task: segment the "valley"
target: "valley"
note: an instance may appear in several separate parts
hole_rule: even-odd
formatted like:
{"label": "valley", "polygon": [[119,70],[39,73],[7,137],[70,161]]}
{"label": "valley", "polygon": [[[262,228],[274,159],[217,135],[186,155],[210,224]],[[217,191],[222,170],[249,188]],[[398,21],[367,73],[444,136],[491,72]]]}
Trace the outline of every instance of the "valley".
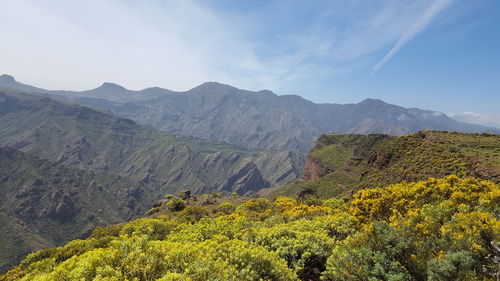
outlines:
{"label": "valley", "polygon": [[0,281],[500,281],[500,19],[500,1],[411,0],[401,1],[291,1],[157,0],[149,1],[107,0],[63,1],[0,1],[0,133]]}
{"label": "valley", "polygon": [[[236,192],[242,195],[254,193],[263,188],[295,178],[299,175],[298,164],[299,158],[292,152],[259,151],[244,149],[232,145],[191,138],[177,137],[140,126],[131,120],[118,117],[104,110],[97,110],[71,103],[58,101],[43,97],[24,94],[14,90],[1,90],[0,95],[0,146],[4,147],[2,157],[4,178],[1,184],[3,197],[2,220],[6,224],[0,249],[3,255],[1,268],[5,269],[29,251],[62,243],[81,236],[90,231],[96,226],[120,222],[143,215],[155,202],[166,194],[188,189],[197,194],[216,192],[228,193]],[[17,176],[10,175],[10,171],[21,171]],[[8,243],[13,239],[21,239],[19,243]],[[59,213],[66,217],[61,219]],[[43,163],[40,168],[37,163]]]}
{"label": "valley", "polygon": [[[481,201],[465,201],[473,209],[490,217],[497,212],[500,175],[500,138],[496,129],[462,123],[432,112],[393,106],[378,100],[368,100],[353,105],[317,105],[295,96],[277,96],[269,91],[251,92],[216,83],[206,83],[185,93],[178,93],[156,88],[133,93],[118,85],[107,83],[95,90],[83,92],[48,91],[19,83],[3,75],[0,81],[0,183],[1,196],[0,221],[4,226],[0,234],[0,270],[8,271],[0,280],[30,280],[35,277],[54,278],[56,273],[75,278],[104,276],[126,278],[170,276],[168,280],[200,280],[246,278],[270,278],[274,280],[319,280],[323,278],[348,278],[352,273],[345,267],[350,262],[339,257],[358,248],[346,238],[355,240],[364,235],[386,235],[362,230],[383,223],[367,216],[365,199],[383,191],[396,198],[403,192],[434,186],[430,192],[439,192],[430,203],[439,206],[449,199],[438,194],[442,187],[457,195],[454,182],[480,193]],[[191,252],[199,266],[169,267],[162,263],[163,270],[150,269],[153,263],[139,260],[130,252],[122,252],[114,258],[108,256],[119,243],[129,243],[129,249],[158,260],[186,259],[177,255]],[[428,278],[418,272],[430,269],[433,261],[426,251],[417,254],[429,264],[413,264],[406,256],[397,271],[412,278]],[[492,261],[478,257],[494,253],[489,249],[457,245],[455,249],[477,257],[467,268],[472,271],[483,265],[492,266]],[[272,267],[245,275],[239,264],[231,264],[236,252],[243,254],[240,259],[251,264],[263,258]],[[226,253],[216,261],[202,258],[201,253],[188,251],[182,247],[200,247],[215,256],[206,246],[223,242],[218,253]],[[481,246],[496,240],[497,220],[489,218],[481,227],[486,236],[477,241]],[[103,263],[102,257],[113,262],[105,273],[92,265],[79,270],[78,263],[95,258]],[[387,247],[360,240],[368,251],[379,251],[386,262],[394,258],[386,254]],[[183,236],[185,232],[198,233],[206,226],[218,228],[219,223],[224,227],[199,237]],[[295,243],[301,250],[293,254],[278,245],[296,237]],[[171,255],[150,252],[158,246],[176,249]],[[448,219],[471,215],[451,208]],[[415,206],[424,206],[426,201],[413,193],[411,199]],[[212,270],[222,259],[228,271]],[[146,263],[143,271],[131,268],[131,263]],[[458,130],[475,133],[435,130],[420,130],[421,128]],[[149,245],[147,249],[135,243],[140,240]],[[386,231],[403,231],[391,225]],[[467,234],[468,239],[479,239],[476,234]],[[252,261],[251,253],[258,253],[259,259]],[[411,121],[396,117],[413,115]],[[395,218],[383,217],[387,224]],[[288,233],[274,236],[273,231]],[[392,276],[391,267],[385,276]],[[131,254],[131,261],[123,257]]]}

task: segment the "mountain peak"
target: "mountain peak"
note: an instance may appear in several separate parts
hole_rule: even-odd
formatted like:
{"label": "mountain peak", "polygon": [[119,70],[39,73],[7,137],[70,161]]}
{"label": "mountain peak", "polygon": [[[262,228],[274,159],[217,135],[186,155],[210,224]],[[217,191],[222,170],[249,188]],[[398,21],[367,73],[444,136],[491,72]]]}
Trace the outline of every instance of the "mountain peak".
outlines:
{"label": "mountain peak", "polygon": [[216,82],[205,82],[190,90],[197,90],[208,91],[221,90],[221,89],[225,90],[229,90],[233,92],[244,92],[248,93],[249,92],[257,94],[271,95],[275,96],[277,95],[273,92],[269,90],[263,90],[255,91],[239,89],[239,88],[227,84]]}
{"label": "mountain peak", "polygon": [[6,83],[12,83],[16,82],[15,78],[13,76],[6,74],[4,74],[0,76],[0,81]]}
{"label": "mountain peak", "polygon": [[376,99],[368,98],[364,100],[359,103],[360,104],[366,104],[370,105],[381,104],[386,104],[385,102],[379,99]]}
{"label": "mountain peak", "polygon": [[104,82],[98,89],[113,90],[127,90],[127,89],[120,85],[108,82]]}
{"label": "mountain peak", "polygon": [[238,89],[234,87],[229,85],[216,82],[205,82],[187,91],[190,92],[198,92],[209,93],[223,91],[233,90],[237,90]]}
{"label": "mountain peak", "polygon": [[212,87],[210,88],[221,87],[229,87],[234,88],[234,87],[229,85],[217,82],[209,81],[211,82],[205,82],[200,85],[194,88],[205,88]]}

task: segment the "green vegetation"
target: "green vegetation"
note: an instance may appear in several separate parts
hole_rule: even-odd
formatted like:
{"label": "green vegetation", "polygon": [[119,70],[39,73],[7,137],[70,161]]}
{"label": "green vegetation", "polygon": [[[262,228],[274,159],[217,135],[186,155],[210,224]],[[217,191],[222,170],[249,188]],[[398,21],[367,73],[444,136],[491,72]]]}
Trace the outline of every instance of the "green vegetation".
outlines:
{"label": "green vegetation", "polygon": [[[261,193],[275,199],[250,199],[244,195],[296,176],[295,157],[291,152],[248,151],[231,145],[166,135],[104,111],[13,92],[0,93],[0,147],[0,164],[0,270],[4,270],[30,251],[45,248],[26,257],[21,264],[2,276],[0,280],[425,280],[493,280],[498,277],[499,209],[500,137],[492,134],[466,134],[436,131],[425,131],[402,137],[382,135],[323,135],[310,154],[303,177],[291,184]],[[158,201],[147,213],[149,217],[122,224],[116,224],[140,215],[167,193],[176,193]],[[78,237],[90,237],[84,240],[74,240],[62,247],[51,248]],[[192,196],[190,192],[211,194]],[[441,178],[454,175],[440,180],[426,179],[430,177]]]}
{"label": "green vegetation", "polygon": [[[500,244],[500,186],[489,181],[451,176],[440,180],[431,179],[416,183],[403,183],[381,188],[365,189],[355,193],[352,202],[335,199],[322,200],[311,197],[299,201],[291,198],[281,197],[273,201],[261,198],[244,201],[240,198],[214,198],[219,202],[206,207],[190,205],[182,209],[162,208],[151,217],[137,220],[125,224],[96,229],[88,239],[73,241],[62,247],[42,250],[29,255],[16,267],[1,277],[1,281],[12,280],[409,280],[494,280],[499,273],[498,255],[493,246]],[[204,214],[193,221],[193,208]]]}
{"label": "green vegetation", "polygon": [[318,142],[309,155],[304,174],[302,178],[284,186],[262,192],[263,195],[274,197],[282,195],[297,196],[305,189],[313,190],[318,196],[326,198],[337,196],[351,196],[353,191],[363,188],[380,187],[405,181],[412,182],[426,179],[430,177],[440,178],[453,174],[463,177],[467,176],[491,180],[496,183],[500,183],[500,136],[492,134],[470,134],[441,131],[422,131],[417,133],[399,137],[378,134],[368,135],[344,135],[326,134],[319,138]]}

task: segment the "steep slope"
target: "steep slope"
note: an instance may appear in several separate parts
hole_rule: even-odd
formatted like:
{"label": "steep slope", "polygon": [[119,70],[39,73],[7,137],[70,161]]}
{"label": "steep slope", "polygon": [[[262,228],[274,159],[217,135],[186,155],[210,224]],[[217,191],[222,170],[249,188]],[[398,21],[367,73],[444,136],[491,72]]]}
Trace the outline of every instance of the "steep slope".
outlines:
{"label": "steep slope", "polygon": [[[2,226],[0,232],[0,271],[3,271],[17,262],[28,253],[41,248],[52,247],[82,236],[98,225],[107,225],[128,220],[136,215],[129,203],[135,201],[129,192],[138,186],[125,178],[121,178],[105,173],[96,173],[74,168],[63,166],[53,162],[36,158],[11,148],[0,148],[0,222]],[[134,206],[138,209],[143,209],[148,206]]]}
{"label": "steep slope", "polygon": [[[254,92],[242,90],[226,85],[210,82],[201,85],[186,92],[179,93],[159,88],[150,88],[139,91],[131,91],[113,83],[106,83],[93,90],[79,92],[61,91],[45,91],[44,93],[66,98],[79,103],[106,108],[117,114],[132,119],[140,124],[151,125],[155,128],[174,134],[216,140],[244,146],[253,149],[291,150],[299,152],[305,156],[319,136],[324,133],[358,133],[362,134],[373,133],[382,133],[400,135],[411,133],[425,129],[446,130],[468,132],[493,132],[500,133],[500,130],[456,121],[441,113],[411,108],[409,109],[385,103],[379,100],[368,99],[357,104],[315,104],[300,97],[291,95],[279,96],[269,91]],[[2,84],[0,78],[0,87],[17,88],[10,78],[8,83]],[[19,83],[20,89],[26,89],[26,85]]]}
{"label": "steep slope", "polygon": [[[72,104],[55,101],[45,97],[40,97],[5,91],[0,96],[0,146],[7,146],[67,165],[91,169],[97,171],[107,171],[129,177],[156,187],[158,195],[164,190],[174,191],[184,189],[195,191],[202,190],[233,191],[237,188],[240,193],[252,192],[269,185],[293,179],[298,173],[295,165],[299,161],[290,153],[249,151],[230,145],[210,142],[189,138],[180,138],[140,126],[128,119],[119,118],[110,113]],[[255,179],[251,184],[238,180],[244,177]],[[274,168],[275,163],[281,164]],[[232,183],[239,183],[237,187]]]}
{"label": "steep slope", "polygon": [[49,246],[54,246],[83,235],[96,226],[120,222],[143,214],[153,203],[164,195],[182,190],[190,190],[195,193],[234,192],[241,194],[253,193],[270,185],[288,181],[298,176],[297,159],[292,152],[252,151],[225,144],[210,142],[192,138],[180,138],[140,126],[131,120],[117,117],[104,110],[100,111],[71,103],[56,101],[46,97],[28,95],[10,90],[0,90],[0,221],[2,228],[0,235],[0,271],[12,264],[29,251]]}
{"label": "steep slope", "polygon": [[379,134],[363,135],[345,135],[325,134],[321,136],[309,154],[302,177],[285,186],[261,191],[261,193],[270,196],[276,196],[282,194],[296,196],[300,194],[315,193],[320,196],[327,197],[352,194],[353,190],[371,187],[380,187],[404,181],[412,182],[426,179],[430,177],[440,178],[452,174],[486,179],[500,183],[500,136],[488,133],[482,134],[470,134],[441,131],[422,131],[414,134],[402,136],[392,136]]}

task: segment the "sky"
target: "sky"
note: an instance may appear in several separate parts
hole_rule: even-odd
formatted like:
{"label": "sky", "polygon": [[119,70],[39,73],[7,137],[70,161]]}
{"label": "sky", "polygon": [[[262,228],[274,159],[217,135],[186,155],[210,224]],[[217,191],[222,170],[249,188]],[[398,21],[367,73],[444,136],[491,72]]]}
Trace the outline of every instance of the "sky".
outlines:
{"label": "sky", "polygon": [[207,81],[215,81],[250,90],[268,89],[278,94],[295,94],[318,103],[357,103],[366,98],[376,98],[398,105],[439,111],[472,122],[500,127],[500,0],[256,0],[248,1],[226,0],[105,0],[66,1],[62,0],[2,0],[0,23],[0,73],[13,75],[18,81],[48,89],[84,90],[97,87],[105,81],[119,84],[131,90],[157,86],[173,90],[187,90]]}

